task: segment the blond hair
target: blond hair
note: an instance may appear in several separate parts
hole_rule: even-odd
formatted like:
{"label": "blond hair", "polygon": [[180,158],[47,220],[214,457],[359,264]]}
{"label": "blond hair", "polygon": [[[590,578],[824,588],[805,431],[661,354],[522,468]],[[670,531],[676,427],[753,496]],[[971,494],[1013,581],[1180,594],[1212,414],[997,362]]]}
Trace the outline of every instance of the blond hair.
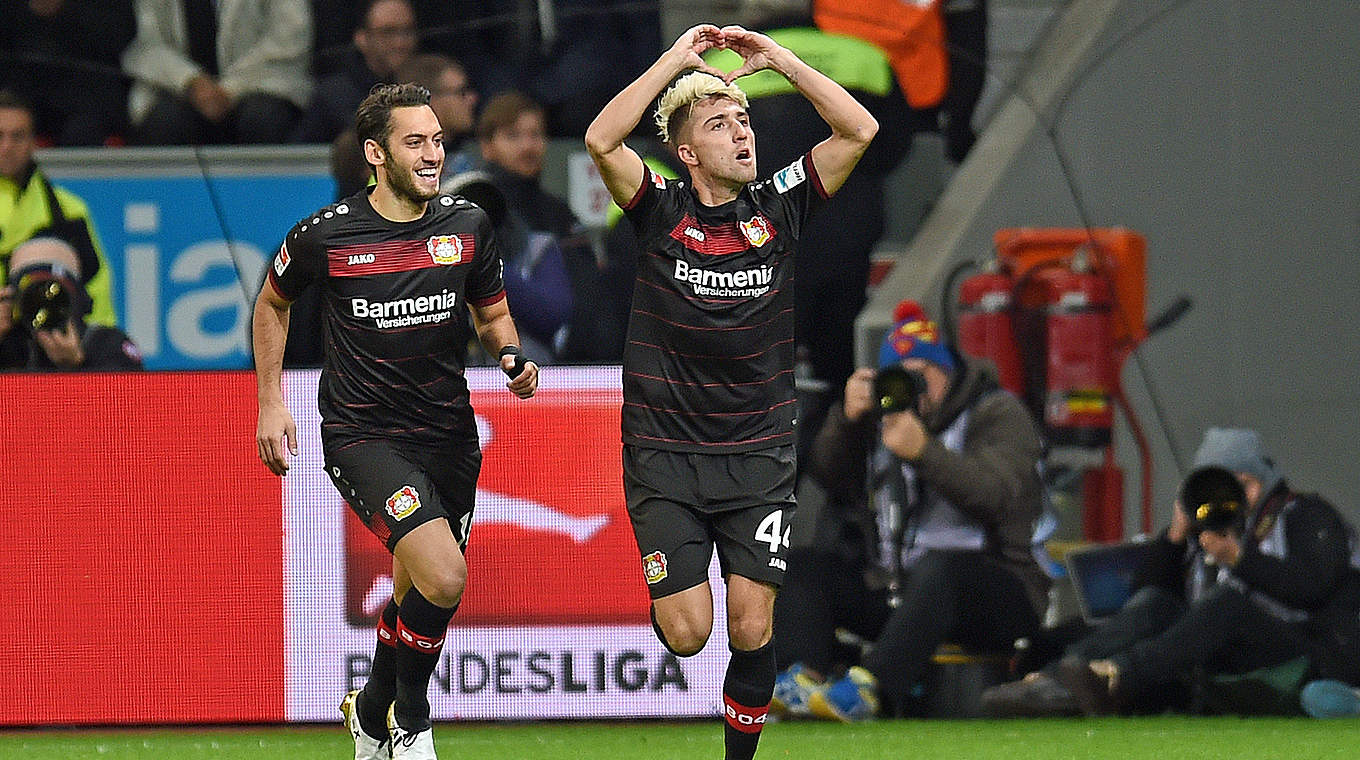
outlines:
{"label": "blond hair", "polygon": [[747,95],[734,83],[726,83],[720,78],[706,72],[692,71],[676,80],[660,97],[656,111],[655,120],[660,138],[667,143],[671,143],[679,125],[687,118],[694,103],[710,98],[728,98],[744,108],[748,107]]}

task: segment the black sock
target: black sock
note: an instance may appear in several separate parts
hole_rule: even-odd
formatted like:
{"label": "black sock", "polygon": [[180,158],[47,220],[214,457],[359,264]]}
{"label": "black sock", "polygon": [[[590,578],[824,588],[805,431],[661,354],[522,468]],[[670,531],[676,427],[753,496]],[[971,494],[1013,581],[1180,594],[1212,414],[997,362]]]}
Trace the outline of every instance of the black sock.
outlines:
{"label": "black sock", "polygon": [[430,707],[428,699],[429,680],[438,661],[447,629],[456,609],[439,607],[423,597],[413,586],[406,594],[399,607],[397,632],[395,714],[399,725],[409,731],[420,731],[430,726]]}
{"label": "black sock", "polygon": [[362,729],[372,737],[382,739],[387,738],[386,716],[387,710],[395,698],[396,688],[396,676],[398,607],[394,599],[390,599],[381,614],[377,629],[377,641],[368,680],[356,701],[356,709]]}
{"label": "black sock", "polygon": [[755,650],[747,651],[732,648],[723,686],[726,760],[751,760],[754,756],[770,703],[776,672],[775,656],[771,641]]}

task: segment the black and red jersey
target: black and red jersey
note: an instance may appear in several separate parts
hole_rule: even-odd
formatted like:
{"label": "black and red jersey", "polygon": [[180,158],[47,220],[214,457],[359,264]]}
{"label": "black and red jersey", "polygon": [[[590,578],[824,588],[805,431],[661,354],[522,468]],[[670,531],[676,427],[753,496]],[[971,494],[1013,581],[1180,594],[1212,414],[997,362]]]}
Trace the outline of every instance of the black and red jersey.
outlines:
{"label": "black and red jersey", "polygon": [[322,307],[325,354],[318,395],[323,438],[333,441],[385,438],[433,444],[476,441],[476,430],[457,344],[465,338],[457,313],[469,304],[490,305],[504,297],[500,257],[486,213],[465,199],[443,194],[430,201],[423,217],[409,222],[393,222],[376,213],[363,190],[298,222],[286,237],[274,259],[268,278],[280,295],[293,300],[315,281],[323,288]]}
{"label": "black and red jersey", "polygon": [[623,442],[641,447],[707,453],[743,452],[793,443],[794,412],[794,245],[806,217],[826,196],[808,154],[766,180],[748,185],[735,200],[713,207],[702,205],[686,182],[665,179],[647,170],[641,187],[624,210],[638,232],[640,251],[623,363]]}

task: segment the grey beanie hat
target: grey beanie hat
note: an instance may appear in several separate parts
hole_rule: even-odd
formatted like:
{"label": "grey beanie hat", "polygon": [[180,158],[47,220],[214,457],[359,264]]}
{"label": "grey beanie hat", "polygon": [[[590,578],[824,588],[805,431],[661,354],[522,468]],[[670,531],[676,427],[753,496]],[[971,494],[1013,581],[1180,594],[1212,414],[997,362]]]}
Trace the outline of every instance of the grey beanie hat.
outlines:
{"label": "grey beanie hat", "polygon": [[1262,495],[1270,493],[1284,477],[1266,453],[1259,433],[1254,430],[1242,428],[1215,428],[1207,429],[1194,460],[1194,467],[1218,466],[1236,473],[1245,473],[1254,477],[1262,483]]}

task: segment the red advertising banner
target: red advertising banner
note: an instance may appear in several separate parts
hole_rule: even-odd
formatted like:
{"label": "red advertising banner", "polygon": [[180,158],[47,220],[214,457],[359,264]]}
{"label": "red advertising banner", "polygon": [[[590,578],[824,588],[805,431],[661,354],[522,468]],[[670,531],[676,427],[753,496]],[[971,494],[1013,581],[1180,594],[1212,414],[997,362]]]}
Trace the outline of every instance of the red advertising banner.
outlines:
{"label": "red advertising banner", "polygon": [[0,395],[7,403],[6,471],[0,497],[0,594],[7,610],[0,627],[0,723],[12,725],[274,721],[284,718],[281,488],[278,480],[260,467],[254,448],[255,381],[251,373],[0,375]]}
{"label": "red advertising banner", "polygon": [[[622,492],[619,393],[605,389],[545,389],[525,403],[503,389],[473,390],[473,404],[478,413],[483,455],[476,510],[467,555],[471,579],[453,626],[649,624],[649,601]],[[346,617],[351,626],[372,628],[391,587],[391,555],[350,510],[345,509]],[[328,483],[321,495],[340,499]]]}
{"label": "red advertising banner", "polygon": [[[6,473],[0,495],[0,595],[8,611],[0,620],[0,726],[331,721],[339,697],[365,680],[374,643],[373,619],[391,592],[390,556],[344,505],[322,468],[315,370],[284,373],[285,395],[298,425],[300,453],[286,478],[271,476],[255,455],[255,377],[249,372],[0,375],[0,394],[8,402]],[[648,624],[648,599],[622,493],[618,368],[548,368],[538,397],[526,402],[513,398],[496,368],[468,370],[484,457],[469,548],[469,586],[431,683],[435,719],[516,719],[715,715],[726,653],[720,580],[713,576],[719,620],[708,648],[683,662],[661,648]]]}

